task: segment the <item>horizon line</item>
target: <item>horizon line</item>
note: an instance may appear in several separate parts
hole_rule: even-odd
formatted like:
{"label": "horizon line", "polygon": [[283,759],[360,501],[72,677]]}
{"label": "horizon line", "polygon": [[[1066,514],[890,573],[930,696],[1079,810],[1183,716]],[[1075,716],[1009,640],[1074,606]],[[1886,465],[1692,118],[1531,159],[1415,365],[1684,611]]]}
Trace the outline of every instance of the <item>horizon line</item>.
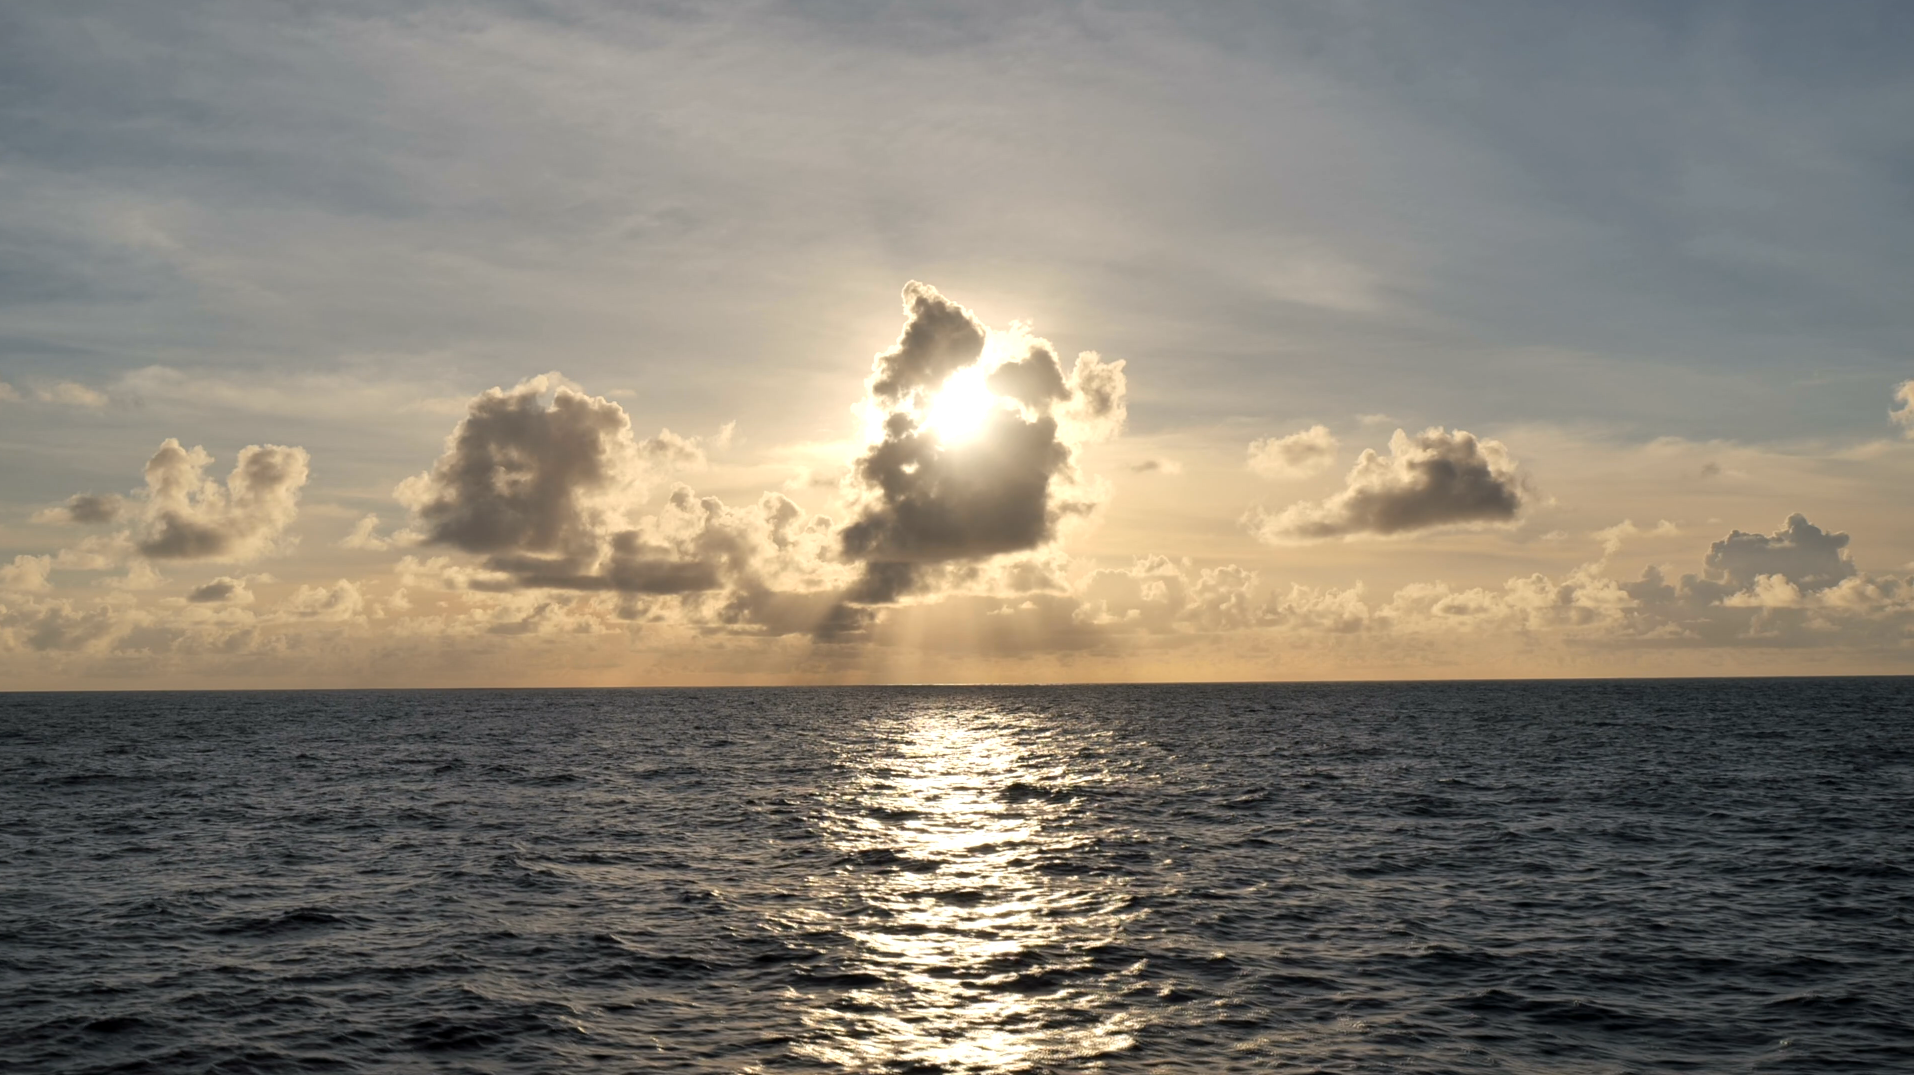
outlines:
{"label": "horizon line", "polygon": [[1198,680],[1106,681],[952,682],[737,684],[639,684],[604,686],[487,686],[223,687],[85,688],[0,689],[0,697],[53,694],[338,693],[565,691],[717,691],[940,689],[1033,689],[1143,687],[1243,687],[1389,685],[1404,686],[1554,683],[1642,683],[1914,679],[1914,672],[1901,673],[1877,673],[1651,676],[1472,677],[1405,679]]}

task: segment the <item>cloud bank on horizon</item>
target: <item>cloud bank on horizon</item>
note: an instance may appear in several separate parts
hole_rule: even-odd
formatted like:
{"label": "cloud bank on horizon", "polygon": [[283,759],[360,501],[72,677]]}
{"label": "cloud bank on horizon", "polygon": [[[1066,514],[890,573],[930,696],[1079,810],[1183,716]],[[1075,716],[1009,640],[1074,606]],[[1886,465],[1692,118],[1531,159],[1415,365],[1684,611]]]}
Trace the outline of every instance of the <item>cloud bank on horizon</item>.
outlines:
{"label": "cloud bank on horizon", "polygon": [[1914,670],[1906,577],[1914,570],[1914,311],[1901,292],[1914,252],[1897,155],[1914,84],[1908,5],[1519,6],[1441,13],[1411,5],[1069,6],[725,9],[449,0],[300,7],[108,2],[23,9],[0,37],[8,192],[0,216],[0,674],[8,685],[1261,678]]}
{"label": "cloud bank on horizon", "polygon": [[[1112,488],[1088,467],[1097,447],[1120,439],[1127,418],[1128,364],[1083,351],[1066,372],[1054,346],[1021,322],[996,330],[931,286],[914,280],[903,288],[904,325],[893,345],[874,356],[836,484],[819,511],[772,489],[735,508],[682,480],[710,467],[705,441],[668,430],[640,440],[623,405],[550,372],[471,397],[436,459],[390,492],[410,521],[383,538],[368,514],[337,545],[387,560],[384,574],[280,587],[272,574],[163,577],[157,569],[296,558],[291,531],[314,460],[303,447],[248,445],[224,481],[208,477],[212,455],[168,437],[146,463],[143,487],[125,494],[77,493],[34,513],[36,524],[96,532],[57,551],[20,554],[0,569],[0,660],[239,669],[249,662],[378,661],[431,648],[493,653],[502,640],[546,646],[610,635],[681,657],[702,647],[755,653],[786,675],[868,675],[869,654],[913,650],[956,660],[1082,658],[1087,664],[1199,647],[1340,647],[1371,657],[1395,647],[1553,645],[1567,652],[1840,650],[1900,658],[1914,639],[1914,577],[1863,571],[1849,556],[1850,535],[1824,530],[1796,512],[1774,533],[1730,531],[1673,581],[1659,563],[1627,582],[1608,570],[1627,542],[1679,535],[1669,522],[1647,530],[1626,521],[1593,534],[1602,554],[1557,577],[1535,572],[1493,588],[1415,581],[1374,602],[1362,587],[1265,586],[1258,569],[1151,553],[1107,567],[1069,552],[1071,528],[1093,529]],[[1417,539],[1521,530],[1538,496],[1505,444],[1434,426],[1415,436],[1396,429],[1386,455],[1366,449],[1330,495],[1242,514],[1247,537],[1284,547],[1330,539],[1392,538],[1405,555]],[[1318,472],[1338,443],[1325,425],[1250,443],[1251,469],[1283,480]],[[97,596],[69,581],[89,574]]]}

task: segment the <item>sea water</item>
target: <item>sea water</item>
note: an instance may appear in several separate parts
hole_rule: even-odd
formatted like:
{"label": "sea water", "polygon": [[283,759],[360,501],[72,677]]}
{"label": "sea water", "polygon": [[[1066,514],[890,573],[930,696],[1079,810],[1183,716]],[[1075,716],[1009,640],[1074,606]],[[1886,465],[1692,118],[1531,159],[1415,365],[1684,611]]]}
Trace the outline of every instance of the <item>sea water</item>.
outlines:
{"label": "sea water", "polygon": [[0,1068],[12,1071],[1361,1072],[1914,1071],[1914,679],[1433,684],[0,695]]}

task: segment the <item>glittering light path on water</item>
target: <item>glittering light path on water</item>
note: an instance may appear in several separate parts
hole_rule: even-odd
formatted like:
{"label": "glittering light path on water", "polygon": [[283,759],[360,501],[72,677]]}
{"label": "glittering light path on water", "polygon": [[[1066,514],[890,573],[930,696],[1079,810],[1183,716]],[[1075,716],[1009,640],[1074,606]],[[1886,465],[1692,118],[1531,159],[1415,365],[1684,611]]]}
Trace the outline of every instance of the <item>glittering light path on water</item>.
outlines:
{"label": "glittering light path on water", "polygon": [[849,973],[869,983],[852,988],[837,1004],[804,1008],[805,1053],[852,1068],[916,1064],[943,1071],[1002,1071],[1119,1051],[1134,1044],[1129,1032],[1137,1016],[1120,998],[1136,981],[1120,973],[1080,978],[1060,989],[1050,984],[1090,968],[1090,952],[1112,946],[1128,921],[1139,916],[1120,876],[1066,877],[1045,865],[1070,859],[1081,837],[1056,823],[1080,788],[1098,783],[1103,773],[1072,773],[1062,766],[1031,773],[1019,737],[1041,734],[1000,712],[926,705],[884,723],[872,751],[843,759],[855,777],[833,796],[823,822],[826,841],[844,857],[832,872],[811,880],[811,907],[787,920],[795,933],[831,929],[844,916],[861,968]]}

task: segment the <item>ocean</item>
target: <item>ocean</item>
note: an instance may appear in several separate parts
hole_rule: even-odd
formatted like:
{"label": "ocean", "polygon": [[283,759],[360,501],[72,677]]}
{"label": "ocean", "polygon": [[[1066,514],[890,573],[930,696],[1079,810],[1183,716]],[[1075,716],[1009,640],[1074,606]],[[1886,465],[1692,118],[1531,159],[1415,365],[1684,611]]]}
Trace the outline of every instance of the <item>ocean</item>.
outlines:
{"label": "ocean", "polygon": [[1879,679],[800,689],[0,694],[0,1070],[23,1072],[1914,1072],[1914,678]]}

